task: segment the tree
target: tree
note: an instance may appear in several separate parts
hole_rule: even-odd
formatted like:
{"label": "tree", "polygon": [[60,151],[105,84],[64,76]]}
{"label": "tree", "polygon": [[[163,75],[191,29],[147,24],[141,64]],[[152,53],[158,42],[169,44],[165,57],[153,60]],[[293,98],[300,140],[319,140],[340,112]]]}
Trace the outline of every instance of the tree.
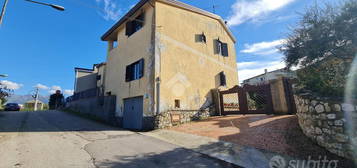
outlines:
{"label": "tree", "polygon": [[2,85],[1,81],[0,84],[0,104],[1,102],[0,106],[1,106],[6,103],[7,99],[6,98],[10,96],[12,92],[12,90],[7,88],[6,86]]}
{"label": "tree", "polygon": [[357,0],[348,0],[334,8],[332,4],[326,4],[323,8],[316,5],[308,10],[302,17],[297,27],[292,30],[287,39],[285,44],[280,49],[285,56],[285,61],[288,67],[296,66],[299,65],[302,69],[298,71],[299,85],[301,87],[315,92],[324,96],[343,96],[343,92],[350,66],[357,52]]}

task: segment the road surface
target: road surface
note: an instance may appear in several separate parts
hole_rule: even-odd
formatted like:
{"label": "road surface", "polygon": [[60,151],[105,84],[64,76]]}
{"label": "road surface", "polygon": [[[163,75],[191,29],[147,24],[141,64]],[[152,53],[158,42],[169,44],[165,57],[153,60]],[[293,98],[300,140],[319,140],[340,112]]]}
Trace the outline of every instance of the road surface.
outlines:
{"label": "road surface", "polygon": [[39,112],[0,112],[0,168],[69,168],[88,168],[107,167],[134,168],[141,167],[145,168],[152,167],[162,167],[169,168],[177,167],[181,168],[202,167],[231,167],[225,163],[162,141],[133,132],[119,129],[85,119],[66,113],[58,111],[41,111]]}

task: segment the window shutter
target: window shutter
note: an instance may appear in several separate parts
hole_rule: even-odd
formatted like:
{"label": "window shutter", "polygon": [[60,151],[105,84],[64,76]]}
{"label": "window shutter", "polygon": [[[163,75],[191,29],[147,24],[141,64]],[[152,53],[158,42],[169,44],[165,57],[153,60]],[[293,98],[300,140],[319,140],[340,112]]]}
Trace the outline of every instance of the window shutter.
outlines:
{"label": "window shutter", "polygon": [[126,66],[126,71],[125,78],[126,82],[127,82],[131,81],[132,73],[132,67],[133,66],[130,65]]}
{"label": "window shutter", "polygon": [[221,52],[222,50],[222,56],[227,57],[228,57],[228,44],[226,43],[221,43],[221,49],[222,47]]}
{"label": "window shutter", "polygon": [[144,75],[144,59],[141,59],[139,63],[139,78],[143,77]]}
{"label": "window shutter", "polygon": [[143,26],[145,21],[145,13],[140,14],[137,18],[137,21],[138,25]]}
{"label": "window shutter", "polygon": [[216,54],[220,54],[221,50],[220,42],[221,43],[218,39],[215,39],[213,43],[214,43],[214,53]]}
{"label": "window shutter", "polygon": [[221,74],[219,75],[220,77],[220,85],[222,86],[226,86],[226,76],[224,72],[223,71],[219,73]]}
{"label": "window shutter", "polygon": [[206,43],[206,37],[203,33],[201,36],[202,42]]}
{"label": "window shutter", "polygon": [[126,26],[126,35],[129,36],[132,34],[133,28],[133,22],[131,21],[127,21]]}

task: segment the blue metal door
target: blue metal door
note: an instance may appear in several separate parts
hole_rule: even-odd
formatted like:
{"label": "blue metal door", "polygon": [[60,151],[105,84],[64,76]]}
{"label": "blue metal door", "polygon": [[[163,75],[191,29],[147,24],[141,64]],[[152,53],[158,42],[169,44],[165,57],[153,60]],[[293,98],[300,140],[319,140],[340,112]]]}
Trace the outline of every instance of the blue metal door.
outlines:
{"label": "blue metal door", "polygon": [[142,97],[138,97],[134,98],[124,99],[124,112],[123,123],[123,127],[127,129],[133,129],[138,130],[142,129],[143,108],[143,98]]}

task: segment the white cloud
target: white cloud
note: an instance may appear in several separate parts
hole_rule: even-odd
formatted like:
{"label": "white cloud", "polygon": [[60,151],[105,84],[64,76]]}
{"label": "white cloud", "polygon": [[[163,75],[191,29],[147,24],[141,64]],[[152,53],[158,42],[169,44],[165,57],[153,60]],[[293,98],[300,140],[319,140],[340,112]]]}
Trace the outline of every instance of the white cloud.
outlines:
{"label": "white cloud", "polygon": [[253,20],[266,15],[283,7],[291,3],[296,0],[249,0],[251,1],[243,0],[236,0],[236,1],[232,6],[232,15],[227,18],[229,26],[233,26],[241,24],[245,22]]}
{"label": "white cloud", "polygon": [[237,63],[238,65],[238,71],[240,83],[244,82],[242,81],[244,80],[264,73],[265,69],[269,70],[267,71],[272,71],[286,67],[285,63],[282,61],[254,61],[252,62],[243,62]]}
{"label": "white cloud", "polygon": [[58,86],[54,85],[54,87],[53,85],[49,91],[50,94],[54,94],[57,90],[62,90],[60,86]]}
{"label": "white cloud", "polygon": [[97,0],[95,1],[104,8],[102,10],[103,14],[103,18],[106,20],[110,20],[117,21],[119,18],[122,12],[120,8],[118,6],[116,2],[117,1],[111,0]]}
{"label": "white cloud", "polygon": [[5,88],[13,90],[17,90],[21,88],[22,86],[23,88],[23,84],[20,84],[6,80],[1,80],[3,81],[0,81],[1,86],[0,86],[1,88]]}
{"label": "white cloud", "polygon": [[47,86],[39,83],[34,86],[34,87],[45,90],[48,90],[50,88]]}
{"label": "white cloud", "polygon": [[282,45],[285,41],[284,39],[278,39],[280,40],[276,40],[268,42],[262,42],[251,44],[244,44],[244,49],[239,52],[243,53],[259,55],[268,55],[273,54],[278,52],[280,51],[276,48]]}
{"label": "white cloud", "polygon": [[64,94],[69,96],[73,95],[74,91],[75,90],[71,90],[68,89],[64,90]]}

